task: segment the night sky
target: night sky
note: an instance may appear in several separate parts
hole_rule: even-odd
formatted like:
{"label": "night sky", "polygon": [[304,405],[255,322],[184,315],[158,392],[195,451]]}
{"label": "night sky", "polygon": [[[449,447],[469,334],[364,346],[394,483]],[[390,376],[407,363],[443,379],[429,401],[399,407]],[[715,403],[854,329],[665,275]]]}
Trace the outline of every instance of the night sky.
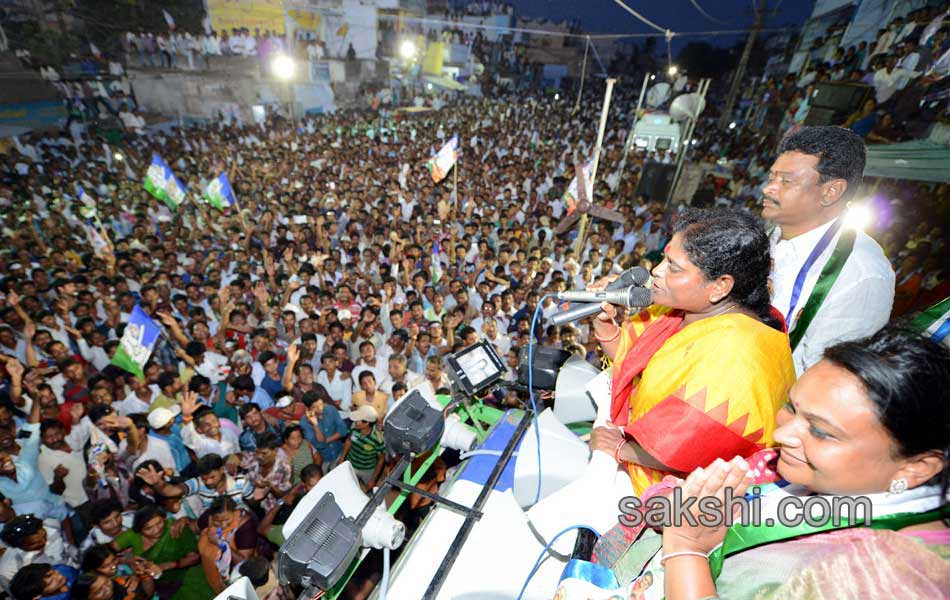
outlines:
{"label": "night sky", "polygon": [[[695,0],[713,18],[730,23],[725,25],[709,21],[693,7],[689,0],[624,0],[627,5],[662,27],[677,31],[700,31],[747,28],[753,23],[752,0]],[[543,17],[556,22],[575,18],[579,18],[584,29],[589,33],[645,33],[654,31],[611,0],[510,0],[520,15],[536,18]],[[814,5],[814,0],[783,0],[777,15],[766,21],[766,26],[776,27],[789,25],[798,27],[809,17]],[[692,37],[687,39],[701,39],[717,45],[731,45],[744,36]],[[774,6],[779,0],[769,0],[769,4]]]}

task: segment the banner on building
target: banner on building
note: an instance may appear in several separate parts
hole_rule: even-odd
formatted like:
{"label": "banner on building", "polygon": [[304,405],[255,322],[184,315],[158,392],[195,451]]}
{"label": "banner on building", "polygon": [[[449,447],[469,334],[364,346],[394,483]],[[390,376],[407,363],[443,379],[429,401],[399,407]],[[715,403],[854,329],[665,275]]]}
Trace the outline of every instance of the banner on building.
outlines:
{"label": "banner on building", "polygon": [[273,31],[283,35],[285,28],[285,18],[282,0],[208,0],[208,9],[210,13],[212,25],[217,32],[229,32],[237,28],[246,28],[253,34],[255,29],[259,29],[262,33],[266,31]]}

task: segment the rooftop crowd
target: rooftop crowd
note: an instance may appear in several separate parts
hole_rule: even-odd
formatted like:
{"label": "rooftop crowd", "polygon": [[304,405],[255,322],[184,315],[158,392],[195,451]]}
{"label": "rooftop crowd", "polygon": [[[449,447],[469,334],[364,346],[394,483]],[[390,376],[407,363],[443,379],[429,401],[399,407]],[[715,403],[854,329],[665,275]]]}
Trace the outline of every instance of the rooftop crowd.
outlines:
{"label": "rooftop crowd", "polygon": [[[263,125],[221,123],[132,133],[121,146],[107,146],[83,132],[25,136],[0,161],[0,204],[4,205],[0,268],[0,355],[4,388],[0,400],[0,587],[16,598],[212,598],[235,576],[249,575],[264,599],[294,598],[292,591],[277,584],[271,564],[292,506],[331,469],[348,459],[367,491],[379,484],[387,465],[379,426],[393,402],[417,385],[445,394],[449,386],[442,357],[483,339],[494,345],[514,381],[519,351],[531,341],[559,347],[599,365],[606,359],[620,366],[638,334],[605,316],[558,328],[545,322],[558,308],[548,293],[584,288],[638,264],[651,270],[669,289],[656,291],[668,306],[678,307],[669,258],[682,255],[695,262],[703,241],[684,242],[698,223],[721,236],[704,243],[754,239],[736,250],[762,278],[735,308],[768,324],[769,239],[758,218],[764,188],[767,219],[789,210],[772,161],[789,153],[820,157],[825,138],[809,138],[777,151],[781,134],[800,127],[794,102],[812,82],[799,82],[766,103],[793,114],[791,121],[765,110],[760,124],[722,131],[710,123],[699,135],[695,157],[710,169],[691,200],[720,208],[700,213],[636,191],[646,160],[669,161],[667,153],[623,152],[634,89],[616,89],[594,196],[626,217],[622,225],[594,219],[578,252],[572,234],[558,237],[553,230],[567,209],[562,197],[577,161],[592,156],[599,99],[589,94],[575,114],[568,103],[528,94],[488,100],[461,100],[438,111],[400,117],[368,110],[344,111],[291,124],[276,116]],[[876,188],[881,215],[858,239],[868,276],[885,292],[859,300],[877,324],[856,323],[841,305],[836,319],[792,353],[785,338],[767,338],[782,349],[761,366],[768,385],[786,392],[797,376],[813,388],[796,387],[801,403],[821,385],[811,372],[834,347],[836,365],[851,366],[843,343],[872,334],[891,318],[908,317],[947,296],[945,235],[935,222],[947,205],[948,186],[883,181]],[[110,363],[136,304],[164,328],[141,379]],[[142,191],[142,179],[154,152],[162,155],[191,193],[175,212]],[[935,366],[934,382],[947,384],[947,355],[885,331],[868,347]],[[433,182],[423,164],[454,134],[459,140],[458,186]],[[200,200],[200,190],[221,172],[227,172],[239,203],[221,212]],[[591,444],[625,461],[629,439],[595,432]],[[372,564],[351,581],[347,597],[366,598],[379,578]],[[630,470],[638,494],[661,480],[653,469]],[[418,497],[401,514],[406,524],[419,522],[431,505]],[[836,200],[847,195],[834,181],[857,187],[854,174],[822,180]],[[422,483],[436,491],[449,465],[439,460]],[[946,50],[946,28],[938,28],[927,43],[933,57]],[[487,399],[502,408],[521,406],[516,392]],[[773,260],[796,249],[772,238]],[[717,466],[721,481],[731,480],[736,462]],[[773,412],[761,411],[762,428],[771,436]],[[882,432],[913,448],[884,421]],[[715,482],[691,476],[694,491]],[[540,302],[541,320],[533,332],[530,320]],[[671,542],[668,554],[693,552]],[[786,306],[791,285],[777,286]],[[814,490],[840,489],[809,480]],[[877,123],[860,135],[872,140]],[[77,185],[94,201],[80,201]],[[945,425],[936,445],[946,447]]]}

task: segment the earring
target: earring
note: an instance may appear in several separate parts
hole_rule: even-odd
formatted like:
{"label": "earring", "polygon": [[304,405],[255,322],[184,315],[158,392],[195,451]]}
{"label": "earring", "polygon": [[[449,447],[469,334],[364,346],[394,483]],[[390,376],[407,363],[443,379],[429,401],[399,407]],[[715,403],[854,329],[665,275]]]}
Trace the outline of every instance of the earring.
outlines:
{"label": "earring", "polygon": [[899,478],[894,480],[890,482],[888,493],[890,494],[897,495],[902,493],[907,490],[908,486],[908,481],[904,478]]}

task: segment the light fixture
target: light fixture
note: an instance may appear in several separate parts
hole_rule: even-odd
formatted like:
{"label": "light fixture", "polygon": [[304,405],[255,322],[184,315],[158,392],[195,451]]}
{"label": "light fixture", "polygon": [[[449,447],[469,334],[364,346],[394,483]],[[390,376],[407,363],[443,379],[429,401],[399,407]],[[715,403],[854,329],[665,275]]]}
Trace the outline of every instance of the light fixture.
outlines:
{"label": "light fixture", "polygon": [[874,214],[870,206],[865,202],[860,204],[852,204],[848,206],[844,216],[844,225],[855,230],[863,230],[872,224],[874,220]]}
{"label": "light fixture", "polygon": [[560,96],[559,95],[558,93],[555,93],[554,98],[555,101],[558,101]]}
{"label": "light fixture", "polygon": [[114,160],[120,162],[124,160],[124,156],[121,153],[117,152],[113,155]]}
{"label": "light fixture", "polygon": [[670,76],[674,76],[678,73],[678,68],[674,65],[670,65],[667,71]]}
{"label": "light fixture", "polygon": [[650,79],[651,81],[655,80],[655,75],[652,75],[651,73]]}
{"label": "light fixture", "polygon": [[428,82],[426,86],[428,90],[432,90],[433,88],[433,84]]}
{"label": "light fixture", "polygon": [[406,60],[412,59],[415,55],[417,50],[414,42],[409,39],[404,39],[400,44],[399,49],[399,53],[402,58]]}
{"label": "light fixture", "polygon": [[272,71],[277,78],[285,81],[290,80],[293,76],[296,68],[295,61],[289,56],[285,54],[278,54],[271,60],[271,67]]}
{"label": "light fixture", "polygon": [[466,396],[473,396],[489,388],[501,378],[506,368],[491,344],[483,340],[453,355],[447,356],[445,360],[450,378],[457,384],[461,392]]}
{"label": "light fixture", "polygon": [[732,121],[734,122],[730,122],[729,126],[728,126],[730,130],[732,130],[736,128],[736,122]]}

